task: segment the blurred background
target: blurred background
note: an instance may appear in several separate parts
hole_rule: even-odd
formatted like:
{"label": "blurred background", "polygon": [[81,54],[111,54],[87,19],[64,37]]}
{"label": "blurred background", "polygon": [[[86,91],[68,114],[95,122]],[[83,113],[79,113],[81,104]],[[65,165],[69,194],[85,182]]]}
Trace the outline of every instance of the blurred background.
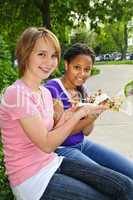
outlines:
{"label": "blurred background", "polygon": [[[93,90],[95,90],[99,87],[103,87],[110,94],[114,94],[126,81],[133,79],[133,0],[87,0],[83,1],[79,0],[14,0],[0,0],[0,93],[2,93],[3,89],[13,82],[18,77],[17,68],[17,63],[15,57],[15,47],[17,39],[22,32],[29,26],[44,26],[53,31],[59,39],[61,44],[62,52],[63,53],[65,49],[75,42],[83,42],[94,49],[96,56],[96,61],[95,66],[92,72],[92,75],[99,74],[99,82],[96,82],[94,75],[93,77],[93,81],[85,83]],[[123,151],[123,146],[118,146],[119,138],[124,142],[127,138],[128,142],[131,141],[131,133],[128,137],[126,132],[126,138],[124,136],[127,129],[130,134],[132,131],[131,118],[121,116],[112,114],[108,115],[106,114],[98,121],[94,130],[93,138],[102,143],[107,142],[108,145],[114,148],[119,149],[123,152],[126,152],[130,156],[128,153],[131,149],[132,144],[130,142],[130,147],[128,152],[126,151],[127,145]],[[13,200],[14,198],[9,187],[3,163],[3,158],[2,145],[0,141],[0,200]],[[59,67],[51,77],[56,77],[61,75],[64,70],[63,63],[62,60]],[[117,135],[117,141],[115,144],[115,131],[119,132],[120,130],[124,130],[124,126],[126,131],[120,132],[121,136]],[[112,133],[114,137],[112,141]],[[107,129],[108,134],[105,133]],[[112,87],[113,84],[116,85]]]}
{"label": "blurred background", "polygon": [[[84,42],[94,49],[96,55],[96,59],[97,63],[125,63],[133,63],[133,0],[88,0],[84,1],[76,0],[29,0],[0,0],[0,84],[0,90],[5,86],[9,84],[16,78],[15,67],[16,63],[15,58],[15,47],[16,41],[21,32],[26,28],[30,26],[44,26],[48,28],[54,32],[58,37],[60,41],[63,53],[65,49],[73,43],[78,42]],[[55,75],[56,76],[63,72],[62,62],[60,66]]]}

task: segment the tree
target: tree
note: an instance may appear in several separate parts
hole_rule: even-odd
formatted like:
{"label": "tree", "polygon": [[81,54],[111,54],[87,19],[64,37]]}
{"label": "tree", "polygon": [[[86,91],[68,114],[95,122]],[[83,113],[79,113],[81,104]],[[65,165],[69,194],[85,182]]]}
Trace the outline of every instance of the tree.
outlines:
{"label": "tree", "polygon": [[[105,0],[99,1],[95,0],[94,3],[93,9],[90,12],[91,23],[91,27],[97,28],[99,26],[100,22],[104,24],[108,24],[108,27],[109,25],[112,36],[112,37],[117,46],[120,50],[122,54],[122,58],[125,58],[128,46],[128,30],[127,26],[129,21],[132,19],[133,15],[133,1],[131,0],[110,0],[112,1]],[[96,12],[97,14],[97,16],[93,13]],[[115,30],[116,28],[116,32]]]}
{"label": "tree", "polygon": [[33,0],[33,2],[35,5],[39,10],[41,14],[42,18],[43,26],[44,26],[49,29],[51,29],[50,14],[50,6],[51,0]]}
{"label": "tree", "polygon": [[[14,52],[16,41],[18,36],[26,27],[31,26],[38,25],[40,26],[41,22],[40,24],[41,19],[38,11],[35,6],[32,5],[32,0],[27,1],[25,0],[19,0],[21,1],[13,0],[6,0],[0,2],[0,15],[1,13],[0,20],[0,28],[3,39],[8,45],[10,51],[12,64],[13,66],[15,57]],[[32,12],[32,16],[31,14]]]}
{"label": "tree", "polygon": [[83,26],[76,28],[71,36],[71,43],[81,42],[85,43],[92,48],[95,48],[96,44],[96,39],[97,35],[94,31],[90,31],[89,27],[88,29],[85,25]]}
{"label": "tree", "polygon": [[0,25],[1,33],[4,37],[4,38],[8,43],[10,40],[10,47],[12,55],[12,60],[14,60],[14,56],[13,54],[14,50],[14,46],[16,39],[20,32],[22,32],[26,27],[31,26],[45,26],[51,29],[58,37],[62,44],[70,43],[70,37],[72,28],[79,27],[81,23],[85,23],[87,18],[91,19],[90,20],[91,29],[98,31],[99,30],[99,26],[102,22],[102,24],[107,23],[111,25],[115,23],[123,24],[124,45],[122,50],[123,58],[127,49],[127,39],[128,35],[127,26],[128,22],[133,15],[133,1],[131,0],[88,0],[84,3],[80,0],[62,0],[64,1],[59,0],[53,1],[55,0],[18,0],[20,1],[14,0],[0,0],[0,11],[1,15],[0,20]]}
{"label": "tree", "polygon": [[[128,41],[128,30],[127,26],[129,21],[132,19],[133,15],[133,1],[131,0],[109,0],[111,1],[105,0],[87,0],[85,4],[81,4],[80,1],[78,7],[77,5],[77,10],[76,10],[79,16],[79,23],[82,19],[82,22],[85,22],[87,17],[90,19],[90,23],[91,29],[93,29],[99,34],[100,34],[100,30],[104,27],[102,26],[101,28],[101,24],[106,24],[109,28],[109,25],[111,30],[113,40],[116,44],[117,48],[119,49],[122,54],[122,58],[125,58],[128,46],[127,39]],[[117,31],[113,31],[113,28],[117,29]],[[119,42],[121,41],[122,43]]]}

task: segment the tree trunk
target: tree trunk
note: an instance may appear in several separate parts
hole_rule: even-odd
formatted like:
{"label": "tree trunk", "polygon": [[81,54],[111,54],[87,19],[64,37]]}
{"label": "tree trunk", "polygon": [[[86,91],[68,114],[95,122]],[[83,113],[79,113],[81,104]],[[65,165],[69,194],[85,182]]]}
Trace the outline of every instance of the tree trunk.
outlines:
{"label": "tree trunk", "polygon": [[50,0],[43,0],[42,3],[42,10],[41,8],[43,22],[43,26],[44,26],[49,29],[51,29],[50,18]]}
{"label": "tree trunk", "polygon": [[51,0],[34,0],[34,2],[37,8],[40,10],[42,18],[43,24],[43,26],[49,29],[51,29],[50,16],[50,6]]}
{"label": "tree trunk", "polygon": [[127,24],[125,24],[124,27],[124,45],[122,53],[122,59],[126,59],[126,54],[128,46],[128,33]]}

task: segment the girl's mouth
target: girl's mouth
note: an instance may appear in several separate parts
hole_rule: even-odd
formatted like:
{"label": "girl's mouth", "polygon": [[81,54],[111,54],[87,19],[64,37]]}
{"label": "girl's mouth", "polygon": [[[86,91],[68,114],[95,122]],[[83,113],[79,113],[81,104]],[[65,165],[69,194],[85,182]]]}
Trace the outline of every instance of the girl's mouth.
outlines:
{"label": "girl's mouth", "polygon": [[44,73],[48,73],[52,70],[51,69],[39,67],[39,69],[41,69]]}

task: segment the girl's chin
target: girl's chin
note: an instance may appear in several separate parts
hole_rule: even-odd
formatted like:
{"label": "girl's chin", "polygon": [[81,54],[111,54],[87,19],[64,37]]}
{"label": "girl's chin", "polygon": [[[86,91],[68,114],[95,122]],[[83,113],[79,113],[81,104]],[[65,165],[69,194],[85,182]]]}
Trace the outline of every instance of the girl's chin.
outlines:
{"label": "girl's chin", "polygon": [[43,73],[43,77],[46,78],[48,78],[51,74],[51,72],[47,72],[49,73]]}
{"label": "girl's chin", "polygon": [[43,79],[45,79],[49,78],[50,74],[47,74],[43,76]]}
{"label": "girl's chin", "polygon": [[81,86],[85,83],[82,81],[83,82],[79,81],[81,82],[76,82],[75,85],[77,86]]}
{"label": "girl's chin", "polygon": [[47,79],[50,75],[46,74],[45,75],[41,76],[43,75],[39,76],[41,80],[43,80]]}

